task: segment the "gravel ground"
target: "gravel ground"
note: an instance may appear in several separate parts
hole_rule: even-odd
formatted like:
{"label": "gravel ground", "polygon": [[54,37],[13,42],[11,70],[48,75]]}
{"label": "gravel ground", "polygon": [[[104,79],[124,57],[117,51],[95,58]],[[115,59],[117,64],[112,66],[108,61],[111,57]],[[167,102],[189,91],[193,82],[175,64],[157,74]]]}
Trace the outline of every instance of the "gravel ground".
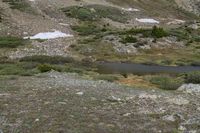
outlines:
{"label": "gravel ground", "polygon": [[115,83],[111,83],[103,81],[94,81],[86,79],[75,74],[67,74],[55,72],[51,72],[28,77],[1,77],[0,84],[0,128],[3,133],[75,133],[115,133],[119,132],[124,133],[150,133],[165,133],[180,132],[187,133],[192,132],[196,133],[200,132],[200,93],[188,93],[180,91],[164,91],[156,89],[139,89],[126,87]]}

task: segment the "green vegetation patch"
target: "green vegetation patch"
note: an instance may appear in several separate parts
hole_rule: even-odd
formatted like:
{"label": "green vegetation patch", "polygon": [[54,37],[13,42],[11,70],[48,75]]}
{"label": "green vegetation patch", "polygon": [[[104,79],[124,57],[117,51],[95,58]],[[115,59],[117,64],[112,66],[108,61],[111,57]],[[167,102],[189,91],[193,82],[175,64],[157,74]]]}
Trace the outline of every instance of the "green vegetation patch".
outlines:
{"label": "green vegetation patch", "polygon": [[168,34],[164,29],[160,27],[154,26],[152,29],[151,35],[155,38],[160,38],[168,36]]}
{"label": "green vegetation patch", "polygon": [[90,5],[81,7],[77,6],[73,6],[60,9],[69,17],[76,18],[82,21],[96,21],[101,19],[102,18],[108,18],[114,21],[122,22],[126,22],[128,20],[129,16],[129,14],[127,13],[121,13],[123,12],[119,9],[114,7],[99,5]]}
{"label": "green vegetation patch", "polygon": [[178,79],[168,76],[156,76],[152,78],[151,78],[150,82],[153,84],[157,85],[160,89],[169,90],[175,90],[179,88],[182,84],[183,83],[182,80]]}
{"label": "green vegetation patch", "polygon": [[123,37],[121,41],[123,43],[136,43],[138,41],[137,38],[130,35],[126,35],[128,36]]}
{"label": "green vegetation patch", "polygon": [[[0,75],[19,75],[26,76],[30,76],[34,74],[38,73],[37,69],[35,69],[35,65],[31,64],[19,63],[6,63],[4,64],[0,64]],[[27,67],[28,66],[30,67]]]}
{"label": "green vegetation patch", "polygon": [[76,26],[72,26],[72,29],[77,32],[78,32],[79,35],[85,36],[90,35],[94,35],[98,33],[102,32],[100,28],[93,24],[89,23],[90,24],[84,24]]}
{"label": "green vegetation patch", "polygon": [[0,48],[17,48],[15,47],[26,45],[28,42],[28,40],[25,40],[21,38],[15,37],[10,37],[12,36],[8,37],[0,37]]}
{"label": "green vegetation patch", "polygon": [[185,82],[188,83],[200,84],[200,71],[196,71],[198,72],[191,72],[186,74],[185,77]]}
{"label": "green vegetation patch", "polygon": [[74,59],[70,57],[54,56],[38,55],[34,55],[36,56],[30,56],[24,57],[20,59],[20,62],[34,62],[41,63],[45,64],[43,63],[54,64],[61,64],[70,63],[74,62]]}
{"label": "green vegetation patch", "polygon": [[25,0],[3,0],[3,2],[5,2],[9,4],[11,9],[16,9],[22,11],[28,11],[32,8],[31,7]]}
{"label": "green vegetation patch", "polygon": [[154,26],[151,28],[145,28],[147,29],[143,28],[131,28],[131,29],[120,32],[119,33],[119,34],[124,35],[137,35],[141,34],[143,38],[144,37],[147,37],[160,38],[164,37],[169,36],[168,32],[162,28],[160,27]]}

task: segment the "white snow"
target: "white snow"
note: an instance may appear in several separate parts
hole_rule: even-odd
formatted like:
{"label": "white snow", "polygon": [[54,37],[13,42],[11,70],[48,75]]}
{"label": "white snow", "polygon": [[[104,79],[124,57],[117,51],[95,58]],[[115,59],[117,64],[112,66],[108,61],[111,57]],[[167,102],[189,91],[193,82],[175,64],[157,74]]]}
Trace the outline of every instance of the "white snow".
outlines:
{"label": "white snow", "polygon": [[77,92],[76,94],[81,96],[82,94],[83,96],[84,92]]}
{"label": "white snow", "polygon": [[62,38],[69,37],[73,37],[73,35],[64,33],[60,31],[55,31],[53,32],[45,32],[39,33],[33,36],[24,37],[24,39],[51,39]]}
{"label": "white snow", "polygon": [[144,18],[140,19],[136,18],[136,21],[143,23],[154,23],[159,24],[160,22],[154,19],[148,18]]}
{"label": "white snow", "polygon": [[136,11],[141,11],[139,9],[131,8],[122,8],[122,10],[132,12],[133,11],[138,12]]}

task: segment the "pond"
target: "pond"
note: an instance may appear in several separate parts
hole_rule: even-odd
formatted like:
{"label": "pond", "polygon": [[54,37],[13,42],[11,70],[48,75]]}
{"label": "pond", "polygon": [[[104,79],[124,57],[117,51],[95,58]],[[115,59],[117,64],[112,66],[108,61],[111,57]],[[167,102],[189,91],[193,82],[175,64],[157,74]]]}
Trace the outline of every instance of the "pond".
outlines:
{"label": "pond", "polygon": [[111,62],[98,62],[97,64],[98,68],[98,72],[103,73],[111,74],[114,73],[121,73],[121,74],[125,73],[142,74],[152,74],[165,73],[176,74],[195,71],[200,71],[200,66],[168,66],[150,65],[141,64],[129,63]]}

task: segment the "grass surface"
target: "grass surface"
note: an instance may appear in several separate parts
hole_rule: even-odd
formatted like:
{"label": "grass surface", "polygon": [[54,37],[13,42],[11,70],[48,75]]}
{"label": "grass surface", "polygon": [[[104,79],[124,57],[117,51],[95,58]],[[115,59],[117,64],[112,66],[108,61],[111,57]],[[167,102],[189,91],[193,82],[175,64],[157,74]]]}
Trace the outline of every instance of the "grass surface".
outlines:
{"label": "grass surface", "polygon": [[21,38],[8,36],[9,37],[0,37],[0,48],[15,48],[19,46],[22,46],[28,44],[28,41]]}
{"label": "grass surface", "polygon": [[11,9],[14,9],[25,12],[31,12],[29,11],[33,12],[32,7],[26,2],[28,1],[22,0],[4,0],[2,1],[9,4]]}
{"label": "grass surface", "polygon": [[101,19],[102,18],[108,18],[114,21],[121,22],[126,22],[128,20],[129,16],[129,14],[127,13],[121,13],[123,12],[119,9],[114,7],[105,6],[101,5],[89,5],[87,6],[81,7],[75,6],[63,8],[62,11],[69,17],[76,18],[82,21],[97,21]]}

